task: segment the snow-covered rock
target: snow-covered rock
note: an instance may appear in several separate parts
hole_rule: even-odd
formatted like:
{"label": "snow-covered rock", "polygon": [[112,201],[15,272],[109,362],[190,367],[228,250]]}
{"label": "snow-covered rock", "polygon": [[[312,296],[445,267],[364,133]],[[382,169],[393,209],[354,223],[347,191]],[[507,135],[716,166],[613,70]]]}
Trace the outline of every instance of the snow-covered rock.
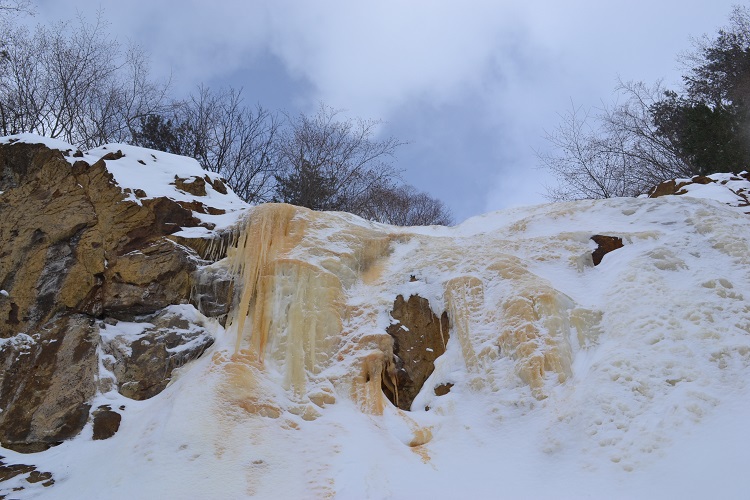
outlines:
{"label": "snow-covered rock", "polygon": [[[180,316],[171,323],[185,322],[195,326],[194,316],[201,315],[190,304],[193,288],[200,289],[200,301],[193,300],[194,305],[211,304],[211,310],[220,313],[228,298],[212,294],[216,287],[196,287],[196,270],[210,263],[203,260],[200,252],[225,239],[225,226],[248,208],[216,175],[203,172],[194,160],[123,145],[109,145],[84,153],[58,141],[27,134],[0,139],[0,331],[0,440],[5,447],[35,452],[77,435],[89,420],[90,401],[109,379],[100,377],[100,320],[149,321],[151,317]],[[171,370],[198,355],[213,340],[209,331],[166,327],[150,333],[152,345],[145,349],[144,339],[138,340],[138,360],[147,357],[150,365],[133,369],[127,356],[116,357],[113,370],[125,378],[113,384],[122,390],[139,387],[128,395],[142,398],[156,394],[169,382]],[[182,307],[175,313],[169,306]]]}
{"label": "snow-covered rock", "polygon": [[649,196],[653,198],[666,195],[685,195],[690,197],[715,200],[736,208],[745,213],[750,213],[750,172],[744,171],[738,174],[724,173],[713,174],[706,176],[695,176],[689,179],[677,179],[666,181],[654,187]]}

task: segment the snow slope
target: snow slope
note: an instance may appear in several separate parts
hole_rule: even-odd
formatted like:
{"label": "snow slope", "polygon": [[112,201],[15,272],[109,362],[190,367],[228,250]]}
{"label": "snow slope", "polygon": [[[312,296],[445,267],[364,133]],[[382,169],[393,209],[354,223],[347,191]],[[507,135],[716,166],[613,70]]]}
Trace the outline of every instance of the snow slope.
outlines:
{"label": "snow slope", "polygon": [[[131,401],[114,392],[99,395],[93,405],[124,406],[122,428],[111,439],[93,442],[89,425],[78,438],[39,454],[26,455],[0,450],[10,463],[31,463],[54,474],[55,485],[23,490],[26,498],[577,498],[745,498],[749,490],[750,430],[750,218],[739,209],[701,195],[571,202],[514,209],[473,218],[456,227],[398,228],[371,223],[343,213],[317,213],[281,205],[254,207],[239,224],[239,247],[220,265],[234,272],[245,293],[225,328],[193,311],[196,319],[214,328],[217,341],[205,355],[182,368],[166,391],[147,401]],[[416,293],[428,299],[434,312],[449,311],[451,329],[446,351],[408,413],[394,408],[378,390],[386,366],[384,334],[395,295]],[[625,245],[592,266],[593,234],[620,236]],[[455,384],[447,395],[437,397],[431,389],[444,381]],[[14,485],[4,482],[1,495]]]}

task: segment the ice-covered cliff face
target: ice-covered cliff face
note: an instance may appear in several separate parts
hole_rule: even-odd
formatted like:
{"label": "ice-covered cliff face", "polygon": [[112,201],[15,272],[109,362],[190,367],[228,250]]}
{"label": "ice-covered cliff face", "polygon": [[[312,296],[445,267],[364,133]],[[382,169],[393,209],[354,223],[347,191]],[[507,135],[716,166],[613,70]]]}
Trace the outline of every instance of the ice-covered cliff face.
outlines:
{"label": "ice-covered cliff face", "polygon": [[[217,341],[206,356],[188,365],[160,397],[128,404],[119,433],[105,442],[81,438],[39,455],[37,464],[58,474],[53,495],[174,496],[312,498],[453,497],[469,494],[488,497],[673,496],[701,497],[717,490],[730,496],[746,490],[748,480],[741,469],[747,457],[750,366],[750,276],[747,215],[715,202],[682,197],[590,201],[525,208],[477,217],[455,228],[395,228],[369,223],[345,214],[312,212],[284,205],[259,206],[251,211],[228,258],[214,265],[230,268],[242,285],[225,330],[216,325]],[[448,311],[451,332],[445,350],[409,412],[397,409],[383,396],[383,383],[393,376],[392,338],[384,332],[393,321],[389,314],[396,295],[425,297],[436,314]],[[591,264],[592,234],[620,236],[625,246],[606,255],[599,266]],[[435,386],[453,384],[448,393],[437,397]],[[103,395],[118,405],[116,394]]]}
{"label": "ice-covered cliff face", "polygon": [[[350,398],[366,413],[382,415],[386,402],[381,385],[393,386],[398,395],[393,343],[386,330],[393,320],[388,314],[397,295],[425,297],[434,311],[447,311],[457,345],[440,362],[429,383],[433,386],[450,383],[481,390],[500,391],[503,377],[511,374],[514,387],[527,387],[534,399],[545,399],[550,387],[563,382],[571,375],[572,348],[586,342],[597,327],[597,312],[578,306],[574,300],[554,288],[550,282],[530,270],[530,264],[517,256],[521,242],[497,231],[486,234],[436,228],[417,231],[376,225],[342,214],[318,213],[286,205],[268,205],[253,210],[226,262],[243,285],[227,325],[228,334],[236,337],[234,355],[262,369],[279,373],[281,384],[304,409],[297,410],[311,419],[318,414],[315,395],[323,388]],[[589,233],[580,232],[525,246],[537,252],[559,253],[554,247],[565,246],[570,252],[567,264],[581,270],[591,261]],[[419,410],[432,405],[439,414],[441,406],[430,390],[415,403]],[[465,367],[464,374],[453,374],[442,366],[459,361]]]}
{"label": "ice-covered cliff face", "polygon": [[[195,320],[214,332],[217,341],[200,358],[181,367],[163,393],[144,401],[128,400],[113,390],[98,395],[91,406],[125,407],[119,431],[110,439],[93,442],[89,425],[79,437],[42,453],[22,456],[3,449],[7,461],[31,463],[55,476],[53,488],[23,491],[51,497],[166,498],[581,498],[741,497],[750,485],[744,470],[750,455],[750,386],[750,219],[741,208],[687,196],[667,196],[656,199],[622,199],[555,204],[505,211],[474,218],[454,228],[397,228],[371,223],[346,214],[313,212],[285,205],[256,206],[238,221],[227,257],[205,268],[206,275],[234,275],[236,292],[225,327],[194,312]],[[448,316],[447,332],[440,323],[435,333],[446,351],[437,357],[412,352],[423,344],[396,345],[390,331],[419,332],[391,314],[398,296],[425,298],[434,317]],[[434,358],[434,367],[407,412],[391,403],[403,386],[403,359]],[[594,234],[620,237],[624,244],[593,266]]]}

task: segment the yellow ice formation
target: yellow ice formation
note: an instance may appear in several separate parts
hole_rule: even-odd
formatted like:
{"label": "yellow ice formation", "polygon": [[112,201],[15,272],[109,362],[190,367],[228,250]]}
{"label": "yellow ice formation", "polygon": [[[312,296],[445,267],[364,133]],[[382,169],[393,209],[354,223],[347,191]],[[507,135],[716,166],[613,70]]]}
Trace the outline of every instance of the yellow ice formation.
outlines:
{"label": "yellow ice formation", "polygon": [[[496,246],[472,247],[472,256],[465,254],[466,242],[447,236],[412,234],[408,230],[367,223],[346,214],[316,212],[283,204],[269,204],[253,208],[228,253],[227,263],[235,277],[237,293],[226,323],[226,331],[236,336],[232,358],[216,361],[226,363],[232,400],[249,412],[278,418],[282,411],[271,402],[275,397],[257,380],[271,368],[295,406],[286,409],[307,419],[315,418],[319,409],[341,397],[351,397],[365,413],[379,415],[389,403],[383,394],[383,384],[397,392],[393,359],[393,339],[384,331],[383,320],[406,277],[389,274],[389,269],[407,269],[416,274],[427,274],[444,292],[431,300],[437,305],[444,303],[451,321],[451,344],[456,338],[468,373],[471,390],[497,390],[495,361],[509,357],[520,380],[529,386],[534,398],[545,398],[545,383],[563,383],[571,374],[571,328],[578,333],[578,344],[582,346],[598,319],[595,312],[576,308],[572,300],[529,271],[521,259],[497,250]],[[429,259],[415,251],[400,254],[398,261],[390,257],[394,248],[401,244],[427,250]]]}
{"label": "yellow ice formation", "polygon": [[515,293],[504,301],[501,308],[502,317],[498,347],[516,360],[516,370],[521,379],[530,386],[535,397],[544,398],[544,380],[547,373],[555,374],[558,382],[563,383],[571,374],[572,352],[569,340],[570,326],[567,313],[573,306],[573,301],[553,288],[544,280],[528,271],[518,258],[506,255],[488,267],[488,271],[495,272],[501,279],[510,281],[511,286]]}
{"label": "yellow ice formation", "polygon": [[[345,290],[364,278],[375,280],[374,264],[389,249],[390,235],[360,226],[345,224],[330,215],[283,204],[261,205],[252,211],[238,239],[237,245],[227,253],[232,271],[238,278],[241,291],[229,314],[226,330],[236,333],[234,359],[246,358],[254,361],[258,367],[263,367],[269,359],[283,374],[283,386],[298,399],[310,398],[313,403],[318,402],[308,394],[308,382],[332,363],[332,358],[342,349],[347,352],[352,347],[344,345],[344,322],[353,316],[369,315],[369,318],[358,318],[359,323],[377,321],[373,311],[360,311],[346,304]],[[359,369],[352,368],[351,391],[366,412],[381,414],[384,403],[380,387],[382,375],[392,355],[392,342],[387,334],[376,335],[378,346],[367,351],[370,341],[367,337],[360,338],[357,345]]]}
{"label": "yellow ice formation", "polygon": [[[574,306],[571,299],[554,289],[545,281],[527,270],[519,258],[498,253],[485,269],[483,276],[486,281],[500,280],[510,285],[511,292],[498,303],[486,303],[483,281],[473,276],[463,276],[451,279],[445,285],[445,296],[449,311],[468,371],[481,377],[473,379],[477,388],[487,383],[494,389],[494,376],[489,364],[499,356],[507,356],[514,360],[517,374],[531,389],[534,396],[539,399],[545,398],[544,384],[547,374],[552,373],[561,384],[571,375],[572,350],[568,338],[570,328],[569,311]],[[486,331],[488,326],[497,334],[495,341],[498,350],[484,349],[477,353],[474,346],[477,328]]]}

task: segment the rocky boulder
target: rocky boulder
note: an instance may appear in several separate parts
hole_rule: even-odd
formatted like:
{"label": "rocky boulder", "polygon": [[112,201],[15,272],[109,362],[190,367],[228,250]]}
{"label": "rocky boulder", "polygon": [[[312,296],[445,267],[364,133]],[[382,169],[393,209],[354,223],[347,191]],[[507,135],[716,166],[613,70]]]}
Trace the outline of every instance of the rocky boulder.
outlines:
{"label": "rocky boulder", "polygon": [[96,350],[99,338],[90,318],[80,314],[60,315],[26,333],[21,333],[0,341],[0,406],[3,410],[0,414],[0,438],[4,447],[23,452],[34,452],[46,449],[78,434],[88,420],[90,406],[88,402],[96,391],[95,378],[98,370]]}
{"label": "rocky boulder", "polygon": [[94,411],[92,415],[93,419],[93,440],[103,440],[112,437],[119,429],[121,421],[121,415],[117,412],[112,410],[111,405],[102,405]]}
{"label": "rocky boulder", "polygon": [[34,496],[42,494],[42,490],[53,485],[55,481],[51,472],[37,470],[37,467],[33,465],[6,463],[6,458],[0,455],[0,485],[0,499],[11,498],[18,498],[20,492],[24,491],[29,494],[31,489]]}
{"label": "rocky boulder", "polygon": [[598,266],[601,262],[604,256],[609,253],[624,246],[622,238],[615,236],[599,235],[595,235],[590,238],[597,244],[597,248],[592,253],[592,259],[594,266]]}
{"label": "rocky boulder", "polygon": [[689,179],[675,179],[665,181],[654,187],[649,194],[649,197],[654,198],[671,195],[683,195],[720,200],[728,205],[742,209],[743,213],[748,213],[747,209],[750,205],[750,172],[744,171],[738,174],[728,173],[717,173],[706,176],[696,175]]}

